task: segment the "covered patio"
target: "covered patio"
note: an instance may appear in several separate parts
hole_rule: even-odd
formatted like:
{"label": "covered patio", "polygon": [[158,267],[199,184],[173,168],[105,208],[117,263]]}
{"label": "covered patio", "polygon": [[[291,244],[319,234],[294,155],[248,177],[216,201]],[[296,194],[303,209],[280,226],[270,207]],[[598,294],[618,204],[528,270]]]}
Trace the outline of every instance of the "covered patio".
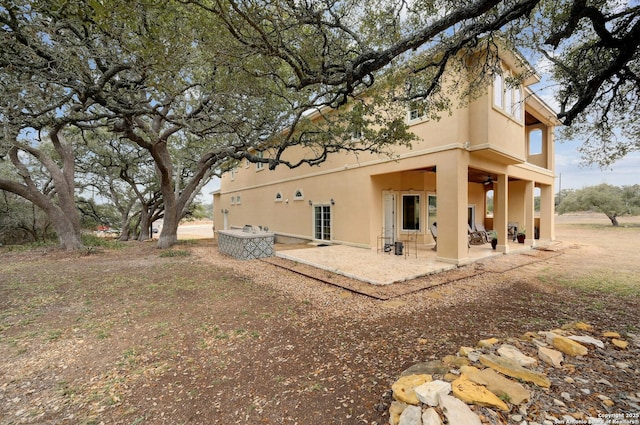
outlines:
{"label": "covered patio", "polygon": [[[394,255],[394,252],[379,252],[375,250],[343,245],[332,245],[307,248],[276,250],[276,256],[298,263],[341,275],[374,285],[388,285],[454,269],[460,266],[437,260],[437,253],[428,245],[406,246],[402,255]],[[469,264],[493,257],[503,256],[505,254],[493,250],[490,244],[472,245],[468,249],[468,258],[464,264]],[[508,241],[510,254],[529,251],[533,248],[525,245]]]}

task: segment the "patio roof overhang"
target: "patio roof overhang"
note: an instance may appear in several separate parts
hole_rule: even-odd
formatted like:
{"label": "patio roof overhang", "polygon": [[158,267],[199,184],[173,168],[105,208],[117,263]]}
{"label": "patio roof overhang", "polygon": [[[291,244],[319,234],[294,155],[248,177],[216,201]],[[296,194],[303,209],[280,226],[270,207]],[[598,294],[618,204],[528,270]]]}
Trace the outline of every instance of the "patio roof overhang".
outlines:
{"label": "patio roof overhang", "polygon": [[521,158],[497,149],[495,145],[484,144],[471,147],[469,150],[473,155],[480,159],[486,160],[504,165],[510,165],[521,164],[525,162],[525,158]]}

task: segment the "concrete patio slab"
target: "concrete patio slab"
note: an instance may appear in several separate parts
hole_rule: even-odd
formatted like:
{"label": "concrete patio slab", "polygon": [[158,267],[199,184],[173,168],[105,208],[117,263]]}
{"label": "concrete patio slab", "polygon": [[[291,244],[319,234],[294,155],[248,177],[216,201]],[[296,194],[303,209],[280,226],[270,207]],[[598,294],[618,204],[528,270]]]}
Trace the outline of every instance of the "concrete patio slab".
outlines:
{"label": "concrete patio slab", "polygon": [[[456,265],[436,260],[436,253],[429,247],[421,247],[410,251],[408,255],[396,255],[392,253],[384,253],[369,249],[343,245],[332,245],[317,247],[278,251],[276,248],[276,256],[325,270],[375,285],[388,285],[398,282],[402,282],[433,274],[455,269]],[[487,257],[503,255],[495,252],[488,244],[483,246],[470,247],[468,264]]]}

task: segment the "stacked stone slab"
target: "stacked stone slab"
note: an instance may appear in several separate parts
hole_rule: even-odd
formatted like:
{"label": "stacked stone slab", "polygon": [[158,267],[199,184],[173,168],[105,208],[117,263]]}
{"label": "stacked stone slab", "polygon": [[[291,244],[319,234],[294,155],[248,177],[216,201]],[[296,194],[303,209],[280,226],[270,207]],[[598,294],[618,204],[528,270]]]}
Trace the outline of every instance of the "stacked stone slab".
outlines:
{"label": "stacked stone slab", "polygon": [[[456,356],[446,356],[440,360],[416,364],[407,369],[392,386],[393,400],[389,410],[389,425],[459,425],[491,423],[516,423],[520,425],[545,425],[560,422],[566,423],[580,421],[584,423],[597,423],[599,415],[609,414],[614,403],[610,397],[604,394],[596,394],[602,405],[601,411],[576,412],[562,417],[553,416],[532,402],[539,399],[537,392],[548,393],[553,383],[550,374],[556,379],[572,370],[570,362],[574,359],[588,358],[591,349],[604,350],[627,350],[630,343],[617,333],[609,331],[597,334],[591,325],[580,322],[559,329],[535,333],[529,332],[517,339],[512,339],[507,342],[494,338],[479,341],[475,347],[461,347]],[[553,406],[562,406],[567,401],[573,401],[571,394],[563,392],[560,399],[553,399]],[[629,396],[628,406],[640,408],[640,392]],[[640,347],[640,342],[634,334],[628,334],[635,346]],[[634,370],[640,380],[640,366]],[[565,376],[563,381],[568,382],[573,378]]]}

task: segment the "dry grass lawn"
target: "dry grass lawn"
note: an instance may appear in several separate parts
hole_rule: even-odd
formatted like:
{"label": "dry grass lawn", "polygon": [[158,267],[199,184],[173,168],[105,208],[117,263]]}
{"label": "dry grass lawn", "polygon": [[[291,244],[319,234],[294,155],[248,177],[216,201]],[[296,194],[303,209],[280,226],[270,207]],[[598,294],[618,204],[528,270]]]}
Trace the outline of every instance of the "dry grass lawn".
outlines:
{"label": "dry grass lawn", "polygon": [[251,423],[274,424],[384,424],[387,419],[383,396],[402,370],[415,362],[455,353],[460,345],[474,345],[480,338],[517,336],[527,331],[545,330],[574,321],[585,321],[600,329],[640,333],[640,255],[640,217],[623,219],[621,228],[612,228],[604,217],[588,214],[557,217],[557,234],[564,248],[557,256],[503,273],[486,273],[386,301],[374,300],[257,261],[241,262],[219,255],[211,239],[182,243],[170,251],[159,252],[152,243],[125,243],[116,248],[98,248],[88,256],[41,248],[28,251],[3,250],[0,254],[0,424],[34,423],[41,424],[213,424]]}

